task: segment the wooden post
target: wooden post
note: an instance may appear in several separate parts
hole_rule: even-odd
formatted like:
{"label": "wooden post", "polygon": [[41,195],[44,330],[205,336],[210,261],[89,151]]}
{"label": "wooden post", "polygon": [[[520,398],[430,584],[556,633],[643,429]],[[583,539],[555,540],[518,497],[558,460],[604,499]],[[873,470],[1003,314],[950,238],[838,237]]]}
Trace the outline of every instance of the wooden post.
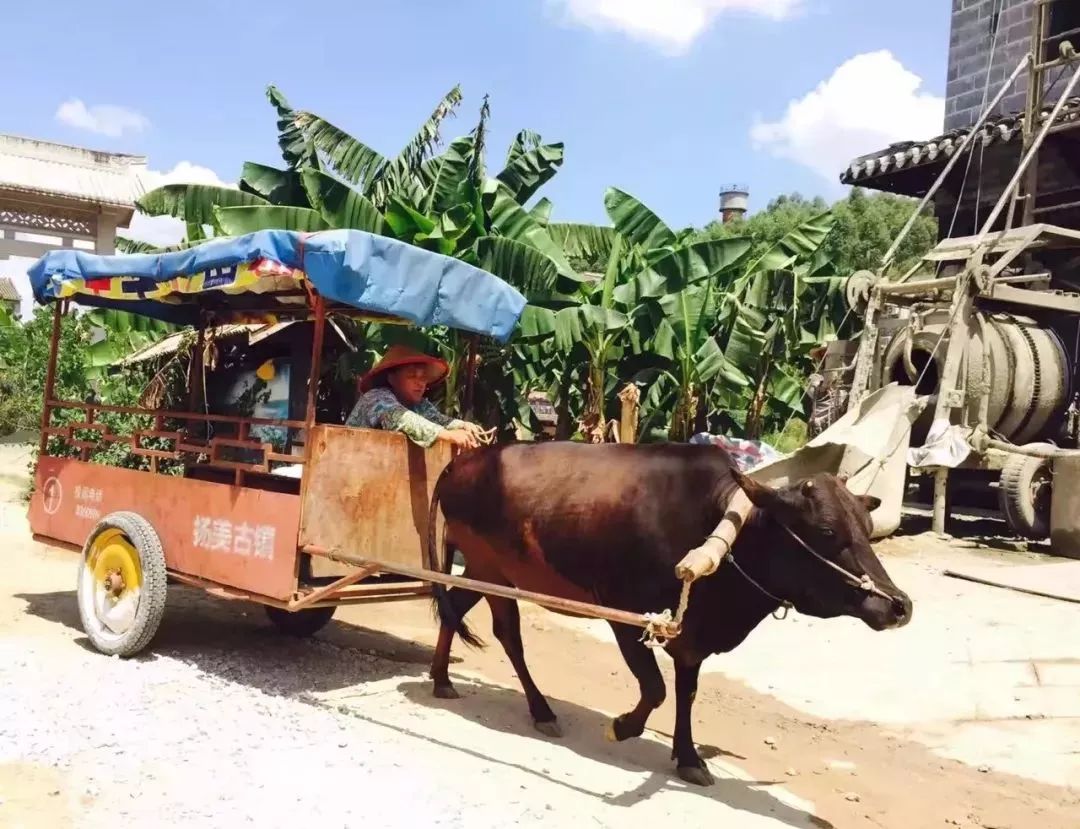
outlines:
{"label": "wooden post", "polygon": [[47,449],[48,436],[46,431],[51,423],[51,402],[54,396],[54,389],[59,342],[65,301],[57,300],[54,305],[53,321],[43,403],[43,409],[41,419],[41,432],[39,442],[39,456],[45,456]]}
{"label": "wooden post", "polygon": [[932,531],[939,535],[945,535],[945,530],[947,514],[947,487],[949,471],[947,468],[937,468],[934,474],[934,490],[932,520]]}
{"label": "wooden post", "polygon": [[466,419],[473,419],[474,415],[477,356],[477,335],[471,335],[468,339],[467,366],[466,370],[464,412]]}
{"label": "wooden post", "polygon": [[636,443],[640,406],[640,390],[635,384],[627,384],[618,395],[621,404],[619,428],[619,439],[621,443]]}
{"label": "wooden post", "polygon": [[[1031,66],[1028,78],[1027,102],[1023,122],[1023,147],[1026,151],[1035,141],[1045,100],[1045,70],[1041,68],[1046,50],[1046,41],[1049,36],[1051,10],[1048,4],[1035,3],[1029,58]],[[1017,204],[1022,200],[1022,225],[1034,224],[1036,203],[1038,192],[1038,160],[1024,175],[1023,184],[1015,190],[1010,201],[1007,228],[1012,228]]]}
{"label": "wooden post", "polygon": [[325,301],[321,295],[315,294],[313,300],[315,314],[312,341],[311,360],[309,373],[305,419],[304,450],[305,462],[310,461],[312,448],[311,443],[311,436],[316,417],[317,394],[320,376],[326,317]]}
{"label": "wooden post", "polygon": [[197,325],[197,332],[196,343],[189,362],[188,393],[188,407],[190,412],[194,413],[199,407],[202,388],[202,381],[204,365],[205,333],[205,320],[200,313]]}
{"label": "wooden post", "polygon": [[[947,420],[952,422],[952,410],[965,407],[966,391],[960,377],[961,368],[965,362],[965,356],[975,322],[974,313],[972,272],[981,265],[981,255],[977,254],[968,263],[966,270],[957,283],[954,293],[947,345],[942,374],[938,387],[934,421]],[[935,489],[932,531],[941,535],[945,535],[946,501],[945,495],[949,470],[942,467],[935,472]]]}

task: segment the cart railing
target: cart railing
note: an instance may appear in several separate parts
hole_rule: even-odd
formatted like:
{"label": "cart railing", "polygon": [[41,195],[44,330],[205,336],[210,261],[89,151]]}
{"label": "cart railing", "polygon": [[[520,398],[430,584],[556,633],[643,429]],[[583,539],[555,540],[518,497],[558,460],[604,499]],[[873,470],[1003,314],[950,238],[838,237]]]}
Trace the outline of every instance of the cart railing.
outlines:
{"label": "cart railing", "polygon": [[[300,421],[192,412],[152,410],[143,408],[51,399],[46,403],[42,440],[42,455],[67,454],[63,450],[77,451],[81,460],[90,461],[95,453],[112,446],[123,446],[130,455],[148,459],[149,471],[158,473],[160,461],[182,462],[189,466],[204,466],[237,473],[271,473],[273,463],[302,465],[307,461],[305,455],[277,451],[273,443],[252,434],[252,428],[273,427],[287,429],[287,445],[302,445],[305,423]],[[103,414],[119,414],[147,418],[147,427],[118,431],[101,419]],[[53,424],[54,414],[65,411],[81,413],[81,418]],[[211,434],[215,425],[227,426],[229,435],[217,436]],[[209,427],[206,435],[194,433],[193,424],[204,424]],[[48,438],[54,438],[60,445],[50,444]],[[152,440],[153,446],[144,445]]]}

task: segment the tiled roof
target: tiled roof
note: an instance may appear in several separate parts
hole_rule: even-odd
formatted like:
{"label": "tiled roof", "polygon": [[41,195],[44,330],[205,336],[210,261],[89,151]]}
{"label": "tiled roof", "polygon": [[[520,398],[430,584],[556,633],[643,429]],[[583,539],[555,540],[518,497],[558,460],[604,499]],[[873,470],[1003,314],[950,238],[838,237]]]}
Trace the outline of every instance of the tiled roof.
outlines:
{"label": "tiled roof", "polygon": [[0,277],[0,301],[7,301],[20,302],[21,298],[11,279],[4,277]]}
{"label": "tiled roof", "polygon": [[0,134],[0,189],[19,190],[132,209],[135,201],[146,191],[143,179],[147,169],[145,157],[95,151],[77,147]]}
{"label": "tiled roof", "polygon": [[[903,142],[891,145],[883,150],[856,158],[840,176],[841,183],[852,185],[882,175],[927,165],[938,160],[945,161],[959,149],[970,129],[957,129],[927,141]],[[976,148],[980,140],[984,146],[1022,140],[1024,114],[1020,112],[990,119],[982,128],[973,143]],[[1068,99],[1057,120],[1057,124],[1080,123],[1080,97]],[[1049,116],[1052,107],[1046,107],[1041,120]]]}

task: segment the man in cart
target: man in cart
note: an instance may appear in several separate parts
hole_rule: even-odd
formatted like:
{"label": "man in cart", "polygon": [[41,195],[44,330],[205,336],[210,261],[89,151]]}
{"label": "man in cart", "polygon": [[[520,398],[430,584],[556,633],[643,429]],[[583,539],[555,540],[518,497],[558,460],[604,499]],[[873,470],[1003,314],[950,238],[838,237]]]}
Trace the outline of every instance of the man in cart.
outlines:
{"label": "man in cart", "polygon": [[443,360],[429,356],[402,345],[391,347],[378,363],[359,380],[360,397],[346,421],[346,426],[397,431],[425,449],[439,442],[445,442],[461,448],[479,447],[483,431],[477,424],[444,415],[426,396],[427,390],[447,376],[449,365]]}

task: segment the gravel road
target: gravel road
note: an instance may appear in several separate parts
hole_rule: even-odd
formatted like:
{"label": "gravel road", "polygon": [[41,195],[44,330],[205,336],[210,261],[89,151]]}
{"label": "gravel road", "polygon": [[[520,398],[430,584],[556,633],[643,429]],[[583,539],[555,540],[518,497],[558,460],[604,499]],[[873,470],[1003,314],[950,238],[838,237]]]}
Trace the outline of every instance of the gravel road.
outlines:
{"label": "gravel road", "polygon": [[[481,652],[457,648],[453,674],[462,700],[433,700],[427,670],[436,629],[426,601],[348,608],[312,641],[284,639],[267,625],[259,608],[172,587],[163,624],[148,654],[133,660],[109,659],[91,650],[79,626],[74,591],[77,557],[31,542],[20,497],[25,475],[25,449],[0,445],[0,544],[7,566],[0,584],[0,827],[191,827],[522,826],[649,827],[672,824],[733,827],[1066,829],[1080,827],[1075,741],[1080,733],[1078,621],[1074,607],[941,579],[943,564],[983,556],[917,534],[881,545],[891,573],[916,597],[916,622],[892,636],[873,634],[851,620],[769,622],[734,654],[716,660],[702,679],[695,710],[695,734],[719,783],[708,789],[691,788],[673,776],[670,754],[672,699],[653,715],[645,737],[613,746],[601,736],[607,719],[636,702],[634,682],[602,626],[522,608],[529,665],[562,722],[565,738],[551,741],[532,730],[517,680],[498,645]],[[491,627],[482,603],[471,618],[482,633]]]}
{"label": "gravel road", "polygon": [[401,826],[435,825],[480,827],[513,825],[656,826],[676,820],[702,823],[728,819],[737,827],[812,826],[809,806],[778,787],[756,788],[735,767],[713,760],[719,783],[710,790],[691,789],[669,774],[668,745],[654,736],[619,746],[605,744],[596,712],[562,715],[568,738],[550,742],[530,729],[517,691],[478,679],[458,681],[467,699],[484,698],[484,706],[435,702],[422,664],[377,656],[329,641],[284,639],[268,628],[255,608],[222,624],[215,603],[185,589],[176,590],[153,655],[127,661],[93,653],[78,627],[72,592],[57,588],[61,576],[74,576],[74,556],[37,550],[21,552],[19,594],[0,596],[0,827],[114,827],[119,823],[190,827]]}

